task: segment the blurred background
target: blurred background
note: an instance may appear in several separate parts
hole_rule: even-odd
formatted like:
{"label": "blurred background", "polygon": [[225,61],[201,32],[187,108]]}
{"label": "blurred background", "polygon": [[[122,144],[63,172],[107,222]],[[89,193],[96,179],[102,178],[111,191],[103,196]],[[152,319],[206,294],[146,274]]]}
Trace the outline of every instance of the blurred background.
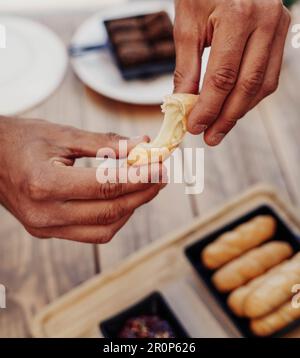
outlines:
{"label": "blurred background", "polygon": [[95,8],[99,7],[99,3],[112,3],[116,0],[86,0],[88,1],[80,0],[61,0],[63,1],[55,0],[44,0],[46,1],[32,0],[25,1],[19,0],[3,0],[0,7],[2,11],[11,11],[9,10],[16,11],[14,10],[21,11],[36,11],[44,9],[55,9],[53,10],[62,9],[80,9]]}
{"label": "blurred background", "polygon": [[[7,288],[7,308],[0,311],[0,337],[30,337],[30,318],[48,303],[100,272],[113,268],[131,254],[169,233],[222,206],[229,200],[255,185],[264,183],[273,187],[300,212],[300,151],[299,150],[300,120],[300,50],[292,46],[292,37],[296,35],[289,30],[279,90],[248,114],[218,148],[207,148],[201,137],[187,136],[183,146],[191,148],[205,147],[205,187],[202,194],[189,196],[185,194],[185,185],[170,184],[157,199],[137,211],[132,219],[109,244],[102,247],[52,240],[38,240],[32,237],[22,227],[3,207],[0,207],[0,283]],[[41,70],[32,72],[32,78],[19,76],[15,81],[22,81],[23,86],[38,78],[39,93],[43,93],[43,98],[24,98],[23,108],[16,108],[13,93],[22,86],[7,82],[5,89],[2,84],[2,104],[4,106],[3,96],[8,96],[4,107],[7,114],[17,113],[20,117],[40,118],[59,123],[69,124],[91,131],[108,132],[108,130],[129,136],[147,133],[154,137],[160,127],[162,118],[158,105],[163,94],[172,92],[172,75],[168,74],[152,80],[137,80],[129,83],[122,78],[108,52],[92,52],[89,55],[71,59],[66,55],[70,46],[103,45],[103,32],[97,22],[109,15],[121,16],[128,0],[0,0],[0,23],[6,21],[11,28],[18,29],[18,24],[11,20],[11,15],[35,22],[23,24]],[[16,54],[16,64],[0,49],[0,76],[15,72],[15,66],[27,63],[26,48],[24,54]],[[300,4],[296,2],[292,8],[292,26],[300,23]],[[146,3],[152,8],[152,0],[136,1],[142,10]],[[96,164],[91,160],[82,160],[78,165],[92,166]],[[159,1],[164,10],[170,8],[170,1]],[[11,43],[17,43],[18,37],[11,38]],[[44,26],[36,29],[36,23]]]}

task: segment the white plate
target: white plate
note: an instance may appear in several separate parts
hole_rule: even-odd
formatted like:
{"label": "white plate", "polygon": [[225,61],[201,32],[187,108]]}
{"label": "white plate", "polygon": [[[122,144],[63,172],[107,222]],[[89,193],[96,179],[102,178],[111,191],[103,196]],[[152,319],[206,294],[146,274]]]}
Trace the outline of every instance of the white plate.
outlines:
{"label": "white plate", "polygon": [[[74,70],[80,79],[88,86],[97,92],[113,99],[129,103],[140,104],[158,104],[162,102],[163,98],[166,94],[172,93],[173,89],[173,78],[172,74],[168,74],[157,77],[153,79],[127,81],[123,79],[108,50],[102,50],[98,52],[86,54],[81,57],[73,58],[72,63]],[[76,32],[72,40],[72,45],[81,46],[92,44],[105,43],[107,38],[106,32],[103,24],[103,20],[149,13],[164,10],[174,19],[174,6],[173,1],[145,1],[133,1],[117,6],[116,5],[107,7],[84,22]],[[203,56],[202,63],[202,76],[205,71],[208,59],[209,50],[206,50]]]}
{"label": "white plate", "polygon": [[36,105],[48,97],[60,85],[65,73],[68,59],[64,45],[54,33],[44,26],[38,23],[20,17],[0,16],[0,24],[4,25],[6,29],[6,49],[0,49],[0,114],[5,115],[14,115],[29,109]]}

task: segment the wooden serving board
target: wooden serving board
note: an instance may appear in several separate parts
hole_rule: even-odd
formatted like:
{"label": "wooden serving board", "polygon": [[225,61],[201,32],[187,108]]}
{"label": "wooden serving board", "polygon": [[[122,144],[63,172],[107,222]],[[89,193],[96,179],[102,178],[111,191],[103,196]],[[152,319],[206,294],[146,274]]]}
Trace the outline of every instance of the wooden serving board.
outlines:
{"label": "wooden serving board", "polygon": [[[216,230],[233,220],[259,206],[265,204],[273,208],[296,233],[300,234],[300,215],[284,198],[280,198],[274,189],[266,186],[259,186],[248,191],[219,209],[195,221],[187,227],[173,233],[133,255],[115,268],[98,275],[69,292],[40,311],[31,323],[31,332],[34,337],[102,337],[99,328],[99,323],[121,311],[140,300],[153,291],[160,291],[163,295],[191,337],[240,337],[239,333],[207,289],[186,258],[184,252],[185,247]],[[288,334],[289,337],[300,337],[300,327]]]}

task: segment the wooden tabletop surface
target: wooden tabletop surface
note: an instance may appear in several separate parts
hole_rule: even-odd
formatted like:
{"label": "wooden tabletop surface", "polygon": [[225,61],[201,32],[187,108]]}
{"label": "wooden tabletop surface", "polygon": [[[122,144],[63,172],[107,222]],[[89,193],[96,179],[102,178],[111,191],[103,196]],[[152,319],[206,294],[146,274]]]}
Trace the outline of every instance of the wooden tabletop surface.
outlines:
{"label": "wooden tabletop surface", "polygon": [[[245,117],[219,147],[213,149],[205,146],[201,137],[187,136],[184,145],[188,147],[205,147],[205,189],[201,195],[186,195],[182,184],[171,184],[152,202],[136,211],[134,216],[109,244],[97,247],[92,245],[56,240],[39,240],[30,236],[14,218],[0,206],[0,283],[7,287],[7,309],[0,309],[0,337],[30,337],[29,322],[31,318],[40,308],[102,270],[114,266],[128,255],[176,228],[185,225],[197,215],[202,215],[256,183],[266,182],[275,186],[295,204],[300,206],[300,152],[299,148],[300,132],[300,98],[299,94],[300,78],[300,69],[299,65],[300,49],[294,49],[288,39],[279,90]],[[137,106],[118,103],[94,93],[83,85],[69,68],[64,82],[52,96],[36,108],[24,114],[24,117],[37,117],[60,123],[70,124],[87,130],[104,132],[111,131],[130,136],[146,133],[154,136],[159,128],[162,120],[159,107]],[[77,26],[92,13],[69,13],[34,14],[30,17],[50,26],[67,44]],[[300,6],[296,6],[293,11],[293,23],[300,23]],[[82,160],[80,164],[90,166],[92,161]]]}

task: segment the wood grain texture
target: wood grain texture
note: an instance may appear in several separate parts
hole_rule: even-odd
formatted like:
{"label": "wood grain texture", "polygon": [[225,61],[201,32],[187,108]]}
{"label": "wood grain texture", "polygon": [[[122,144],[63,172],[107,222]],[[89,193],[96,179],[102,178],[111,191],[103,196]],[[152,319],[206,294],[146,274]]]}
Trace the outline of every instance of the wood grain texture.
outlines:
{"label": "wood grain texture", "polygon": [[[286,200],[282,201],[279,195],[269,188],[256,187],[233,199],[221,208],[204,217],[195,219],[193,223],[170,234],[141,250],[136,254],[125,260],[113,270],[102,273],[45,308],[35,318],[31,326],[34,337],[99,337],[98,324],[140,300],[151,292],[159,290],[167,300],[178,318],[186,328],[191,337],[214,337],[241,336],[234,326],[231,321],[186,259],[183,253],[184,249],[195,242],[236,219],[260,205],[267,204],[284,219],[288,226],[295,232],[299,232],[300,226],[299,216],[295,215],[294,209]],[[288,334],[299,338],[299,328]]]}
{"label": "wood grain texture", "polygon": [[[264,124],[272,144],[274,153],[275,153],[280,166],[289,191],[290,196],[294,203],[299,206],[300,202],[300,192],[299,188],[300,176],[300,168],[299,164],[300,160],[299,140],[300,136],[300,97],[299,93],[300,83],[300,69],[299,65],[300,53],[300,48],[297,49],[292,46],[292,36],[296,35],[290,31],[286,42],[285,57],[282,68],[279,88],[273,95],[265,100],[259,108],[261,115],[264,119]],[[300,22],[300,2],[293,7],[292,26]]]}
{"label": "wood grain texture", "polygon": [[[272,184],[299,204],[300,194],[298,187],[300,176],[298,143],[300,130],[299,113],[299,87],[300,81],[299,50],[288,48],[279,90],[243,119],[225,141],[217,148],[205,148],[205,189],[203,194],[195,196],[186,196],[182,185],[174,184],[165,189],[152,203],[137,210],[134,216],[110,244],[99,248],[100,263],[104,269],[112,267],[125,257],[172,230],[190,221],[193,215],[202,215],[253,184],[264,181]],[[0,311],[0,337],[23,337],[29,335],[28,321],[38,309],[81,282],[95,274],[95,252],[93,246],[55,240],[34,240],[9,213],[0,207],[0,282],[7,286],[8,294],[8,308]],[[153,137],[160,126],[162,118],[158,107],[131,106],[112,101],[94,93],[83,86],[69,68],[67,75],[61,87],[46,101],[36,108],[26,113],[25,117],[38,117],[95,131],[112,131],[129,136],[147,133]],[[64,13],[30,16],[52,28],[67,43],[76,27],[92,13]],[[188,136],[184,146],[194,148],[203,145],[202,138]],[[300,22],[300,5],[294,8],[295,17],[293,22]],[[95,165],[89,161],[81,161],[79,165]]]}
{"label": "wood grain texture", "polygon": [[192,200],[196,201],[196,206],[199,214],[204,213],[217,205],[221,205],[232,196],[236,195],[252,185],[262,182],[266,182],[272,184],[284,193],[286,193],[286,185],[282,173],[265,128],[262,123],[262,119],[260,113],[255,109],[244,117],[218,147],[207,147],[203,142],[202,136],[188,136],[185,142],[185,146],[194,148],[199,147],[204,147],[205,151],[205,185],[204,192],[200,195],[193,196]]}
{"label": "wood grain texture", "polygon": [[[9,213],[0,207],[0,283],[5,285],[8,293],[7,302],[7,308],[0,311],[0,337],[25,337],[29,335],[28,322],[32,315],[43,306],[95,274],[92,246],[59,240],[39,240],[31,237]],[[25,113],[24,117],[44,118],[54,122],[69,124],[80,127],[82,122],[81,107],[81,101],[83,88],[69,68],[63,83],[54,95],[53,95],[42,104],[34,109]],[[38,20],[47,25],[62,36],[63,40],[67,43],[74,29],[83,19],[82,15],[78,16],[70,16],[67,23],[64,16],[53,15],[47,16],[30,17]],[[82,161],[79,165],[86,165]]]}

